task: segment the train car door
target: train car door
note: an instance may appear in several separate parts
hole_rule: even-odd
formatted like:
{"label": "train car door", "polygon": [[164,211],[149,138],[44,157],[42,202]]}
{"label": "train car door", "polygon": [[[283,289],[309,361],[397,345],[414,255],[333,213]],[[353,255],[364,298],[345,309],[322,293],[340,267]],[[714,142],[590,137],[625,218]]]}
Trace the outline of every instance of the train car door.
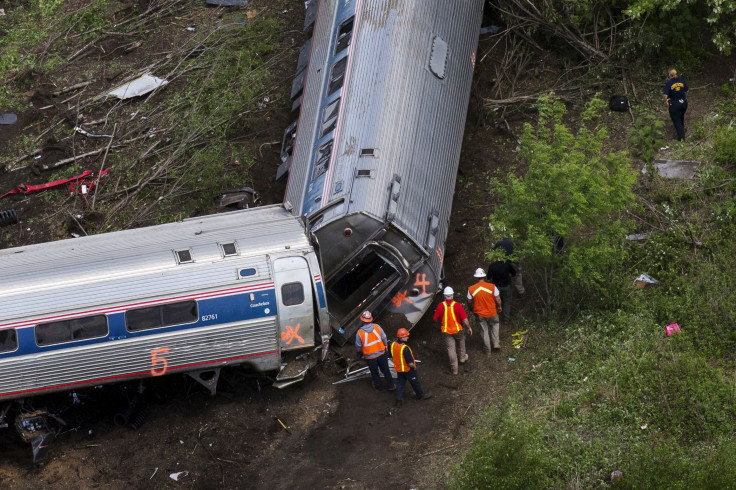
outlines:
{"label": "train car door", "polygon": [[286,257],[277,259],[273,261],[274,281],[278,306],[278,318],[280,330],[280,343],[282,352],[314,345],[315,341],[314,327],[316,313],[313,309],[312,279],[306,259],[302,257]]}

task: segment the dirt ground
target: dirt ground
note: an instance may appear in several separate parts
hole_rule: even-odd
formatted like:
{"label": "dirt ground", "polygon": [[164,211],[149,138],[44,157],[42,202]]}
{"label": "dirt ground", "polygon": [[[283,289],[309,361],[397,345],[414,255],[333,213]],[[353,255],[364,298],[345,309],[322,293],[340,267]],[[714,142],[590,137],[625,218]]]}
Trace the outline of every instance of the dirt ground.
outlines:
{"label": "dirt ground", "polygon": [[[372,391],[369,379],[334,385],[343,377],[326,368],[302,384],[279,391],[234,369],[223,371],[218,394],[212,397],[203,388],[184,376],[170,376],[150,384],[146,393],[146,418],[137,430],[114,425],[113,416],[123,405],[124,393],[87,391],[77,394],[83,403],[72,407],[69,394],[50,399],[49,405],[63,406],[66,425],[41,464],[32,463],[30,448],[19,441],[11,429],[0,432],[0,487],[12,489],[45,488],[313,488],[355,489],[376,488],[444,488],[450,471],[469,444],[474,423],[495,395],[519,378],[532,362],[533,352],[512,350],[510,337],[521,325],[517,319],[501,327],[502,351],[485,357],[478,334],[468,340],[469,361],[459,376],[446,375],[447,361],[439,328],[426,316],[411,332],[410,344],[420,362],[419,374],[424,390],[433,392],[434,398],[419,402],[408,396],[402,409],[395,409],[393,394]],[[522,110],[506,114],[504,123],[489,118],[481,103],[491,88],[491,70],[479,69],[473,88],[449,236],[446,245],[446,282],[461,291],[473,282],[472,273],[478,267],[485,267],[484,251],[489,248],[486,217],[493,203],[484,190],[489,172],[513,164],[521,121],[532,112]],[[282,197],[284,189],[272,181],[279,156],[268,150],[255,166],[256,183],[269,203]],[[14,201],[22,218],[13,242],[30,243],[56,237],[42,219],[41,231],[33,235],[28,219],[38,204],[29,198]],[[287,103],[280,112],[273,111],[270,131],[247,143],[255,147],[279,139],[289,119]],[[38,119],[32,108],[12,127],[0,126],[2,141],[13,141]],[[0,175],[3,192],[23,181],[40,183],[45,179],[27,170]],[[304,14],[297,7],[287,18],[298,34]],[[534,308],[527,298],[514,297],[519,315]],[[485,54],[494,43],[482,39],[479,53]],[[296,67],[297,42],[287,72]],[[694,90],[690,105],[695,106],[701,91]],[[338,350],[354,358],[351,345]],[[169,476],[180,472],[178,482]],[[43,157],[52,158],[53,147]]]}

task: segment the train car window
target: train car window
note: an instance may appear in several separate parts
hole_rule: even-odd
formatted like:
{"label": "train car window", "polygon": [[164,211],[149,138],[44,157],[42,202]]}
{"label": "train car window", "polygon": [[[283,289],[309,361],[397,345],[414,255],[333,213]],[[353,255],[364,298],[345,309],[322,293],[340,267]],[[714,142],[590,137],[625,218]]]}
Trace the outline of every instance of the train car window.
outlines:
{"label": "train car window", "polygon": [[321,146],[317,151],[315,167],[313,176],[313,180],[323,174],[328,170],[329,166],[330,157],[332,152],[333,142],[331,139],[330,141]]}
{"label": "train car window", "polygon": [[36,325],[34,330],[37,346],[45,346],[68,342],[101,337],[108,335],[108,327],[106,315],[97,315],[95,316],[83,317],[41,324]]}
{"label": "train car window", "polygon": [[135,332],[164,327],[196,322],[198,319],[198,311],[196,301],[185,301],[174,303],[144,308],[129,310],[125,313],[126,329],[131,332]]}
{"label": "train car window", "polygon": [[17,334],[15,329],[7,329],[3,330],[0,330],[0,353],[11,352],[17,350],[18,347]]}
{"label": "train car window", "polygon": [[181,250],[179,251],[175,251],[176,258],[178,264],[193,262],[192,256],[190,250]]}
{"label": "train car window", "polygon": [[239,270],[239,276],[241,277],[245,277],[252,276],[257,274],[257,270],[254,268],[248,268],[244,269]]}
{"label": "train car window", "polygon": [[431,52],[429,66],[430,71],[439,79],[444,79],[445,75],[448,50],[448,45],[443,39],[438,36],[435,36],[432,42]]}
{"label": "train car window", "polygon": [[305,298],[302,284],[299,282],[295,282],[284,284],[281,288],[282,301],[285,306],[291,306],[298,305],[303,303]]}
{"label": "train car window", "polygon": [[335,54],[336,54],[347,48],[351,42],[352,34],[354,23],[354,17],[352,17],[340,24],[336,45]]}
{"label": "train car window", "polygon": [[339,113],[340,98],[337,98],[326,106],[323,111],[322,127],[322,131],[321,136],[325,136],[329,132],[334,130],[336,126],[338,111]]}
{"label": "train car window", "polygon": [[330,76],[328,92],[328,96],[334,93],[343,86],[344,78],[345,73],[347,64],[347,57],[343,57],[333,65]]}
{"label": "train car window", "polygon": [[238,251],[235,243],[227,243],[223,244],[219,244],[221,245],[222,252],[224,257],[238,255]]}

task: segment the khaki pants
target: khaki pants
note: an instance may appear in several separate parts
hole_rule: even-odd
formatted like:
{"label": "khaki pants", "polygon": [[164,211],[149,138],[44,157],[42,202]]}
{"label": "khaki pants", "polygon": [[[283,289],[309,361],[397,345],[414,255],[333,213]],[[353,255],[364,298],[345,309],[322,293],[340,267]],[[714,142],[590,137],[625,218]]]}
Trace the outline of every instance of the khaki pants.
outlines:
{"label": "khaki pants", "polygon": [[465,337],[465,331],[463,330],[455,334],[443,334],[447,350],[449,361],[450,371],[454,374],[458,374],[458,359],[463,360],[466,358]]}
{"label": "khaki pants", "polygon": [[[483,317],[477,316],[478,324],[480,328],[482,341],[484,345],[484,352],[491,352],[491,342],[495,345],[500,345],[499,332],[499,317],[497,315],[492,317]],[[489,336],[489,323],[490,325],[490,339]]]}

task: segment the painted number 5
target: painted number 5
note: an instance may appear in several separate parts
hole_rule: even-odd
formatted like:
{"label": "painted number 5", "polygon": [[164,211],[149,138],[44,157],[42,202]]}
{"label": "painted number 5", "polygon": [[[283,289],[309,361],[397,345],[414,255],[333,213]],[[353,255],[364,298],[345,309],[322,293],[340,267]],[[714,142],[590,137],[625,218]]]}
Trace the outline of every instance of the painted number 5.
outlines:
{"label": "painted number 5", "polygon": [[160,348],[151,350],[151,366],[152,364],[151,373],[154,376],[160,376],[165,374],[167,369],[167,360],[160,355],[168,353],[168,348]]}

